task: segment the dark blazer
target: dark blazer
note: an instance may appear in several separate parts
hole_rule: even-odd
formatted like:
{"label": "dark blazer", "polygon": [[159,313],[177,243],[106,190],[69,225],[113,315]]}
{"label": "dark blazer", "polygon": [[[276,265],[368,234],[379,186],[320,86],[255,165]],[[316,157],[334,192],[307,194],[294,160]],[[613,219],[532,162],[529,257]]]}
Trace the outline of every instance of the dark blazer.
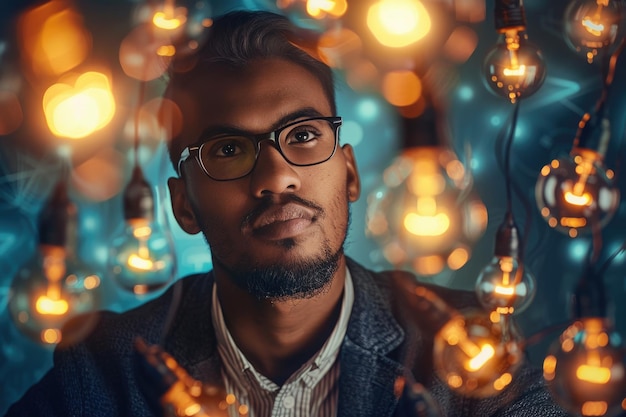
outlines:
{"label": "dark blazer", "polygon": [[[195,379],[221,385],[220,365],[211,318],[211,294],[213,275],[209,273],[184,277],[159,297],[125,313],[101,312],[96,330],[83,342],[69,347],[59,346],[54,353],[54,367],[16,403],[9,410],[7,416],[109,417],[118,416],[144,417],[158,415],[146,394],[146,383],[138,371],[133,343],[135,337],[140,336],[149,344],[159,344],[179,362]],[[348,258],[348,264],[354,284],[355,298],[346,336],[340,352],[341,373],[339,383],[339,401],[338,416],[363,416],[378,417],[407,415],[406,410],[412,407],[407,395],[399,397],[396,383],[398,376],[409,375],[426,386],[445,416],[505,416],[509,417],[562,416],[567,415],[552,402],[538,371],[525,365],[507,390],[497,396],[481,400],[469,399],[452,393],[432,373],[432,323],[424,323],[410,294],[416,280],[407,273],[374,273]],[[474,293],[433,287],[429,287],[457,308],[476,304]],[[166,326],[172,306],[176,307],[171,322]],[[164,326],[169,329],[163,336]]]}

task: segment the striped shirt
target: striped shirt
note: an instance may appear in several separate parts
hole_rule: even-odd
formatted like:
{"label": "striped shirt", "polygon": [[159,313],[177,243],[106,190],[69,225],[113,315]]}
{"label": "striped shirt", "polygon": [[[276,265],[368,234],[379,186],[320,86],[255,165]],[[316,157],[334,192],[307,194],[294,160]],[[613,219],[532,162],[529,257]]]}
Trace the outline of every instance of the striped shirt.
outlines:
{"label": "striped shirt", "polygon": [[339,368],[338,354],[346,332],[354,298],[352,279],[349,271],[346,267],[346,275],[342,305],[339,318],[329,338],[318,352],[280,386],[258,372],[246,358],[234,342],[224,320],[215,285],[213,286],[212,319],[218,343],[218,350],[222,364],[222,374],[227,392],[234,394],[241,404],[248,404],[250,417],[331,417],[337,414]]}

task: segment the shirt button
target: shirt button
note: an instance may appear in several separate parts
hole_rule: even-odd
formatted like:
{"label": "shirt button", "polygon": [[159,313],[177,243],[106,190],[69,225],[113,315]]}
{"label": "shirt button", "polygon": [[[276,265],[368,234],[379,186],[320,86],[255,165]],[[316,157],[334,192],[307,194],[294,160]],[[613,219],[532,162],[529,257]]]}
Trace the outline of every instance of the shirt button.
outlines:
{"label": "shirt button", "polygon": [[288,395],[284,397],[282,403],[284,407],[290,409],[294,407],[295,403],[295,399],[293,396],[289,395]]}

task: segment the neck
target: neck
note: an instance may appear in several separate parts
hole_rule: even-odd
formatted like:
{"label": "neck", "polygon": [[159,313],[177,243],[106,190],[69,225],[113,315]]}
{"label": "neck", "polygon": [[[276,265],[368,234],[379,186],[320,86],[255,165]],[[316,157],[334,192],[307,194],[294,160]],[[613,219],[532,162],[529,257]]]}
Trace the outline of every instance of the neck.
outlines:
{"label": "neck", "polygon": [[280,386],[321,348],[332,332],[340,314],[345,277],[345,259],[341,257],[337,270],[328,286],[314,297],[303,299],[291,299],[278,301],[266,300],[259,300],[236,285],[216,265],[215,274],[218,295],[226,324],[233,339],[239,348],[256,370]]}

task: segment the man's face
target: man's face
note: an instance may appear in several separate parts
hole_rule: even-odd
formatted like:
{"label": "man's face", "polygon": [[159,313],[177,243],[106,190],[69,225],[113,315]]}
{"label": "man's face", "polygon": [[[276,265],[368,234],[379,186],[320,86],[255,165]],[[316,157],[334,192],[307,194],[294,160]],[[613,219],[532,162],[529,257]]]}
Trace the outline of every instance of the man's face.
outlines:
{"label": "man's face", "polygon": [[[326,283],[319,282],[315,270],[309,278],[301,276],[310,269],[324,270],[331,276],[341,255],[349,218],[348,202],[357,200],[360,189],[352,149],[349,145],[339,148],[331,159],[321,164],[305,167],[290,166],[270,141],[261,142],[261,150],[254,170],[243,178],[227,181],[216,181],[206,176],[194,158],[189,158],[182,166],[184,180],[171,179],[169,183],[175,216],[183,229],[190,233],[203,232],[211,248],[216,274],[223,270],[240,285],[262,297],[272,298],[307,297]],[[331,116],[331,106],[318,79],[301,66],[279,59],[266,59],[257,61],[239,71],[217,66],[192,88],[175,94],[173,98],[181,107],[184,117],[182,137],[183,147],[194,143],[210,130],[212,134],[234,129],[255,134],[269,132],[291,122],[308,117]],[[296,273],[284,278],[289,271]],[[265,284],[256,281],[268,280]]]}

